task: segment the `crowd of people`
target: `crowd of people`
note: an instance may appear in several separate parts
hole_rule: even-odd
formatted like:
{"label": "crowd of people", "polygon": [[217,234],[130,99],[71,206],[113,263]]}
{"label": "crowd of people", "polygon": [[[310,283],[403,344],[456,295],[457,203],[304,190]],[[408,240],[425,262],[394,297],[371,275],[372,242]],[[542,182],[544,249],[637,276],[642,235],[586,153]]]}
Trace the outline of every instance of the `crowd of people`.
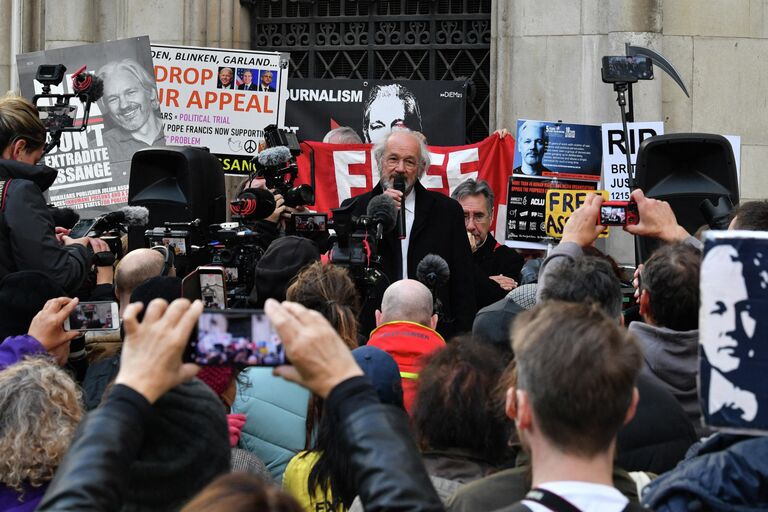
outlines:
{"label": "crowd of people", "polygon": [[[670,204],[632,192],[641,220],[624,228],[630,234],[655,238],[664,243],[631,277],[593,245],[600,234],[600,195],[589,196],[567,221],[561,242],[545,256],[524,255],[497,242],[490,231],[495,201],[488,183],[467,179],[449,197],[425,189],[419,181],[430,163],[422,135],[398,126],[373,144],[381,179],[372,190],[346,203],[359,215],[377,195],[387,195],[404,218],[405,232],[386,232],[379,243],[382,288],[362,295],[348,269],[328,262],[312,239],[286,235],[279,229],[285,206],[267,219],[274,239],[257,265],[250,304],[265,310],[289,363],[272,368],[192,364],[182,357],[203,312],[203,302],[183,300],[181,281],[161,250],[134,249],[113,265],[93,266],[93,255],[109,249],[96,238],[71,239],[57,224],[42,195],[57,171],[33,165],[41,158],[46,133],[33,107],[19,97],[0,101],[0,422],[0,510],[161,510],[206,511],[433,510],[596,511],[759,510],[768,507],[768,443],[763,437],[716,432],[701,419],[721,409],[747,420],[756,416],[757,396],[733,383],[731,393],[703,408],[698,396],[700,356],[711,361],[713,379],[727,379],[734,367],[735,327],[715,333],[700,328],[700,304],[743,328],[759,314],[743,306],[747,293],[741,264],[724,273],[736,286],[732,299],[719,297],[700,283],[717,258],[737,258],[726,248],[702,259],[702,243],[679,225]],[[65,321],[77,307],[89,274],[88,299],[118,302],[121,327],[110,339],[87,339],[78,330],[65,330]],[[768,201],[740,204],[730,228],[745,231],[768,231]],[[417,279],[417,266],[428,253],[441,256],[451,269],[445,285],[432,289]],[[635,286],[636,306],[625,308],[622,286]],[[207,326],[216,350],[226,336],[217,324]],[[342,130],[329,135],[329,141],[349,136]],[[394,187],[397,177],[405,181],[404,191]]]}

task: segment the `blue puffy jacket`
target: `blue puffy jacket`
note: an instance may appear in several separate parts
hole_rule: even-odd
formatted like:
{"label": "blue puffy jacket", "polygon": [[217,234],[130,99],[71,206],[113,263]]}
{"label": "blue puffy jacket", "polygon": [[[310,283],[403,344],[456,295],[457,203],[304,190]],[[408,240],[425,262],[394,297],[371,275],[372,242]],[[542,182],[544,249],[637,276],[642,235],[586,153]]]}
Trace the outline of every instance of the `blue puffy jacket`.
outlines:
{"label": "blue puffy jacket", "polygon": [[266,465],[276,482],[281,482],[283,473],[290,459],[305,447],[305,421],[310,393],[305,389],[281,378],[273,376],[271,368],[254,367],[245,370],[238,376],[236,397],[231,409],[232,413],[243,414],[247,417],[238,446],[255,454]]}
{"label": "blue puffy jacket", "polygon": [[675,469],[664,474],[649,484],[643,491],[642,504],[658,512],[687,512],[691,510],[729,511],[736,512],[768,510],[768,438],[718,434],[691,448],[686,458]]}

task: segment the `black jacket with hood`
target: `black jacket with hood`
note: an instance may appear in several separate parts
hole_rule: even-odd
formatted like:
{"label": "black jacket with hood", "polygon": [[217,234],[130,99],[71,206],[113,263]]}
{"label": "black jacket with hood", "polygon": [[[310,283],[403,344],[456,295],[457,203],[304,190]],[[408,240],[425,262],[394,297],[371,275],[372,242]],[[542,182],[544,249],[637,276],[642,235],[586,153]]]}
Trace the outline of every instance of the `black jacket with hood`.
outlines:
{"label": "black jacket with hood", "polygon": [[90,250],[79,243],[64,247],[60,245],[55,236],[53,219],[47,207],[43,193],[50,187],[56,178],[58,172],[52,168],[31,165],[16,161],[0,160],[0,279],[10,273],[22,270],[39,270],[48,275],[59,284],[69,293],[74,293],[80,286],[85,276],[90,260]]}

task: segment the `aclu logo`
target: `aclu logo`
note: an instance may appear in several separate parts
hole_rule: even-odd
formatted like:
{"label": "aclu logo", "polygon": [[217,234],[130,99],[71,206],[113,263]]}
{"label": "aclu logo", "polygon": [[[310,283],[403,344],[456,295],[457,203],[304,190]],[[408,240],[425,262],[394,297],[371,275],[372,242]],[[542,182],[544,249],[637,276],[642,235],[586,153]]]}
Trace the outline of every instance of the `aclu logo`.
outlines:
{"label": "aclu logo", "polygon": [[461,98],[463,97],[463,93],[455,91],[445,91],[440,94],[440,97],[445,98]]}

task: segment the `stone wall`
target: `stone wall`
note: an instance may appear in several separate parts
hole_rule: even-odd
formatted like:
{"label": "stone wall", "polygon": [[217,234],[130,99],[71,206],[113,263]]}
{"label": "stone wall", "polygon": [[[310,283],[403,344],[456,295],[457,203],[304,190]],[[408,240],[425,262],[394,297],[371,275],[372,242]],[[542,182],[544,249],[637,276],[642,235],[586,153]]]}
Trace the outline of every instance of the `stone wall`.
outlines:
{"label": "stone wall", "polygon": [[[664,120],[666,133],[697,132],[740,135],[742,139],[741,162],[741,196],[743,200],[768,197],[768,174],[763,169],[763,163],[768,157],[768,97],[762,84],[768,83],[768,2],[763,0],[727,0],[709,1],[687,0],[502,0],[494,2],[492,57],[495,90],[491,95],[491,127],[513,127],[518,117],[592,124],[619,121],[619,112],[611,86],[601,83],[600,60],[603,55],[623,55],[625,42],[654,49],[668,58],[679,72],[691,95],[688,99],[678,85],[657,68],[655,81],[641,83],[635,89],[635,120]],[[632,239],[613,229],[607,247],[613,255],[625,263],[633,260]],[[495,91],[510,91],[498,96]]]}

